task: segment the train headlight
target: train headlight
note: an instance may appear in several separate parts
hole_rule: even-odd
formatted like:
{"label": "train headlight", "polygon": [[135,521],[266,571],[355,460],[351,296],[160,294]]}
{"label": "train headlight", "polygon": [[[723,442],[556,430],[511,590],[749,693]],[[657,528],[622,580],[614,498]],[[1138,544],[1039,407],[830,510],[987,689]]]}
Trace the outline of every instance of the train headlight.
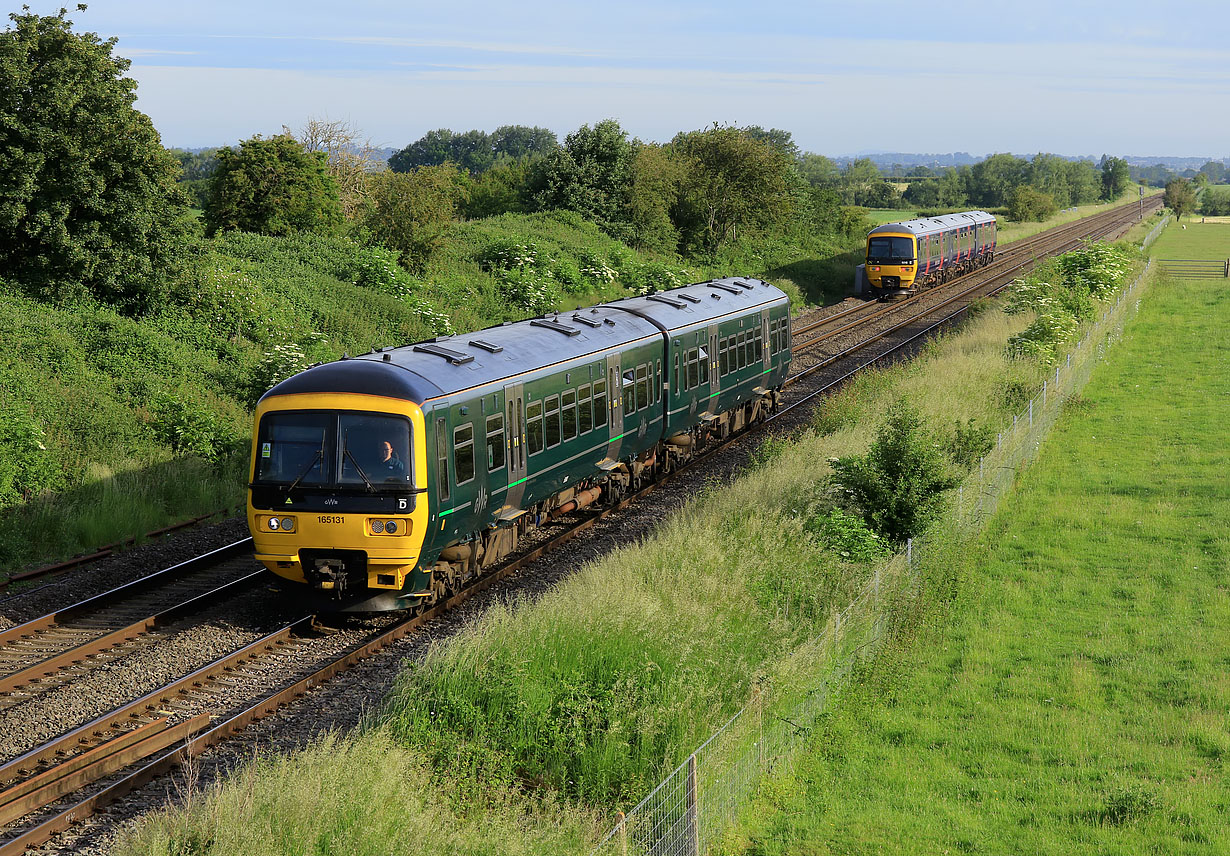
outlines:
{"label": "train headlight", "polygon": [[371,529],[374,534],[381,534],[385,532],[386,527],[384,521],[380,520],[371,520]]}
{"label": "train headlight", "polygon": [[395,534],[398,530],[398,523],[394,520],[390,520],[385,523],[385,532],[388,534]]}
{"label": "train headlight", "polygon": [[291,517],[285,517],[280,520],[281,529],[286,532],[293,532],[295,528],[295,520]]}
{"label": "train headlight", "polygon": [[270,517],[268,521],[268,526],[271,531],[277,531],[279,528],[279,519],[274,517]]}

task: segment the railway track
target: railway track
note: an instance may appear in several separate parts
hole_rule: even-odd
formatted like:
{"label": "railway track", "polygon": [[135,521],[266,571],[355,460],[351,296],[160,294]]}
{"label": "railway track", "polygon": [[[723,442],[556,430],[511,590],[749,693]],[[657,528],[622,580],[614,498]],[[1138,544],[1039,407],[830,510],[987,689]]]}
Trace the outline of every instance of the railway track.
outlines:
{"label": "railway track", "polygon": [[[387,617],[327,652],[315,649],[332,634],[321,634],[311,615],[303,615],[0,764],[0,856],[12,856],[44,842],[122,796],[182,764],[410,634],[564,544],[608,516],[706,462],[729,446],[724,444],[703,452],[689,466],[645,487],[614,506],[560,521],[560,530],[447,600],[420,614]],[[0,634],[0,717],[52,687],[67,688],[82,675],[124,660],[155,630],[207,606],[241,595],[257,578],[242,572],[247,541],[237,543]],[[869,364],[892,357],[952,319],[977,298],[1002,289],[1043,254],[1063,251],[1090,237],[1110,236],[1134,222],[1135,204],[1042,234],[1015,253],[1003,252],[995,264],[904,301],[878,307],[851,327],[853,312],[833,314],[805,329],[828,327],[824,335],[795,344],[804,355],[857,330],[850,344],[819,356],[786,380],[796,390],[792,401],[762,425],[781,425],[805,405]],[[848,368],[855,353],[875,350],[855,368]],[[206,578],[230,575],[234,579],[209,587]],[[832,378],[819,375],[830,366],[838,370]],[[150,604],[175,601],[154,611]]]}

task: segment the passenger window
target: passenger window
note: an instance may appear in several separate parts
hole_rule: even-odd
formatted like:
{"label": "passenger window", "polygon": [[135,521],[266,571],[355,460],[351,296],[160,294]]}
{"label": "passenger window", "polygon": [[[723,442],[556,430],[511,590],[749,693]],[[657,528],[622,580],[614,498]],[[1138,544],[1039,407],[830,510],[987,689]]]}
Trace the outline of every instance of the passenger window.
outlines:
{"label": "passenger window", "polygon": [[676,351],[674,358],[674,371],[672,388],[675,390],[677,395],[682,391],[680,384],[680,354]]}
{"label": "passenger window", "polygon": [[450,496],[449,475],[449,454],[446,419],[442,417],[437,419],[436,426],[436,440],[438,469],[437,474],[437,491],[441,500],[448,500]]}
{"label": "passenger window", "polygon": [[723,338],[719,340],[718,354],[719,356],[719,376],[723,377],[728,373],[727,358],[727,340]]}
{"label": "passenger window", "polygon": [[736,369],[744,369],[746,365],[745,340],[745,333],[740,332],[736,338]]}
{"label": "passenger window", "polygon": [[607,407],[606,382],[602,380],[594,381],[593,390],[593,408],[594,424],[596,428],[607,425]]}
{"label": "passenger window", "polygon": [[591,386],[587,384],[580,387],[579,392],[578,410],[579,422],[579,433],[584,434],[590,431],[593,426],[593,420],[591,396]]}
{"label": "passenger window", "polygon": [[544,447],[544,435],[542,409],[543,405],[541,401],[536,401],[526,405],[527,445],[529,454],[534,454],[542,451]]}
{"label": "passenger window", "polygon": [[641,365],[636,368],[636,409],[639,410],[648,406],[649,402],[648,369],[648,365]]}
{"label": "passenger window", "polygon": [[622,375],[621,391],[623,402],[623,412],[625,416],[633,413],[636,408],[635,385],[635,374],[633,370],[628,370]]}
{"label": "passenger window", "polygon": [[662,370],[662,362],[660,358],[656,362],[656,369],[654,386],[655,394],[655,401],[660,403],[662,396],[662,381],[663,377]]}
{"label": "passenger window", "polygon": [[473,425],[467,424],[454,429],[454,454],[458,486],[473,480],[475,474],[475,468],[473,434]]}
{"label": "passenger window", "polygon": [[504,418],[502,414],[496,414],[486,418],[486,435],[488,470],[492,471],[504,467],[505,463]]}
{"label": "passenger window", "polygon": [[706,385],[709,381],[709,358],[706,348],[700,347],[698,354],[698,361],[700,377],[700,385]]}
{"label": "passenger window", "polygon": [[577,436],[577,420],[576,393],[572,389],[562,393],[562,411],[563,441],[571,440]]}
{"label": "passenger window", "polygon": [[697,349],[693,349],[688,352],[687,363],[687,381],[689,390],[699,385],[699,377],[698,354]]}
{"label": "passenger window", "polygon": [[545,423],[545,437],[547,449],[560,444],[560,425],[559,396],[550,396],[544,401]]}

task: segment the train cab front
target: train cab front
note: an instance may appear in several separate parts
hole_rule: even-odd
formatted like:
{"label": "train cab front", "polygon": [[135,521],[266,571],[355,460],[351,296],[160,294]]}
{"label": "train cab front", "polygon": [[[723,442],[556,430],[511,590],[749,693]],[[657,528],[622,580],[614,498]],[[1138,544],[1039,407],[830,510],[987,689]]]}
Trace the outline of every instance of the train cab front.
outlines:
{"label": "train cab front", "polygon": [[418,567],[427,519],[423,413],[414,403],[390,400],[375,410],[368,395],[279,395],[258,405],[247,516],[257,559],[281,579],[306,586],[326,608],[354,609],[367,602],[372,609],[399,608],[416,603],[415,592],[428,586]]}
{"label": "train cab front", "polygon": [[875,293],[888,296],[905,295],[913,287],[917,269],[914,237],[906,234],[885,234],[873,232],[868,238],[865,268],[868,283]]}

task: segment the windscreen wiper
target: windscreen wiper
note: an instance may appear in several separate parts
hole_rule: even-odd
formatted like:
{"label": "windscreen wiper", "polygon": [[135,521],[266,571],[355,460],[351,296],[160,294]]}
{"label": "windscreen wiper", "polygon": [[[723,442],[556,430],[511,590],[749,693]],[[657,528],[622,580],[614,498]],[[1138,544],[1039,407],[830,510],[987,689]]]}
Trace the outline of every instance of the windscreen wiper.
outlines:
{"label": "windscreen wiper", "polygon": [[357,472],[363,480],[369,492],[373,492],[377,489],[365,473],[354,456],[345,445],[343,451],[344,457],[348,458]]}
{"label": "windscreen wiper", "polygon": [[285,488],[285,492],[289,494],[299,483],[323,458],[323,448],[318,450],[313,458],[306,467],[289,486]]}

